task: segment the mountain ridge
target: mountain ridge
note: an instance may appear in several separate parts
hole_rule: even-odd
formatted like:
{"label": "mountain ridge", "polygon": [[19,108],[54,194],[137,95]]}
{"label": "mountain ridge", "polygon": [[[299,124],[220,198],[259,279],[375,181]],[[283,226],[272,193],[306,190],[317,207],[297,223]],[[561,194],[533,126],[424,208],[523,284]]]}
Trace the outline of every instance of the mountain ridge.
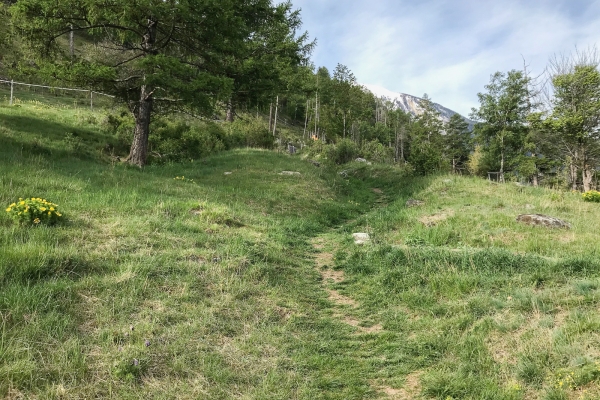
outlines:
{"label": "mountain ridge", "polygon": [[[414,116],[422,115],[424,109],[422,105],[424,99],[420,97],[404,93],[390,91],[386,89],[379,88],[372,85],[364,85],[367,89],[377,96],[391,102],[393,105],[394,109],[400,109]],[[469,129],[472,130],[475,124],[475,122],[457,112],[450,109],[438,103],[432,102],[435,109],[439,112],[441,121],[447,123],[454,114],[459,114],[469,125]]]}

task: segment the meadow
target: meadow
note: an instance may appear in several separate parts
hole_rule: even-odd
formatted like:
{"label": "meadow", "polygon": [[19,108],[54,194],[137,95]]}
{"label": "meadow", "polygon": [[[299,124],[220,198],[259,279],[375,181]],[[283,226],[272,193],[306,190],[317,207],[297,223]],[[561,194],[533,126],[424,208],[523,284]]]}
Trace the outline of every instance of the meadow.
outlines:
{"label": "meadow", "polygon": [[[52,399],[114,398],[119,399],[515,399],[594,399],[600,397],[599,334],[600,264],[596,234],[600,216],[597,204],[584,202],[578,194],[456,176],[411,177],[391,166],[356,164],[316,167],[300,156],[246,148],[218,153],[194,161],[134,168],[116,159],[108,150],[119,146],[103,124],[104,111],[91,112],[85,108],[68,109],[25,102],[16,107],[0,106],[0,203],[7,206],[19,198],[42,197],[58,205],[64,219],[54,226],[23,226],[14,223],[4,211],[0,216],[0,397]],[[552,230],[518,224],[515,217],[527,212],[548,214],[571,222],[572,230]],[[373,241],[360,247],[353,244],[353,232],[368,232]],[[422,200],[422,207],[406,207],[409,199]],[[281,171],[295,171],[301,175],[281,175]]]}

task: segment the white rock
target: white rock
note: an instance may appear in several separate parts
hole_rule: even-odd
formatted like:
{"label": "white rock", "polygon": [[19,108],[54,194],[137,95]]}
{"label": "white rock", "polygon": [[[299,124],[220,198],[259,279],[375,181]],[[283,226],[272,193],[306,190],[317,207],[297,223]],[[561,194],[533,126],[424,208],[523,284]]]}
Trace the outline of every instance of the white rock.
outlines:
{"label": "white rock", "polygon": [[224,175],[232,175],[232,172],[225,172]]}
{"label": "white rock", "polygon": [[300,176],[301,174],[300,172],[292,171],[282,171],[282,172],[278,174],[281,175],[296,176]]}
{"label": "white rock", "polygon": [[355,241],[355,244],[360,245],[362,245],[370,241],[370,235],[367,233],[353,233],[353,235],[352,235]]}

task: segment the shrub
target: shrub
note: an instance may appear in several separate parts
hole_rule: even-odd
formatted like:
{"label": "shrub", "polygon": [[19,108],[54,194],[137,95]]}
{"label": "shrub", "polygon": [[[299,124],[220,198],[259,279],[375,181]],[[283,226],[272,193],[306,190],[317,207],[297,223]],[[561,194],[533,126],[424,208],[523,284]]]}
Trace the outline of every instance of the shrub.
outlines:
{"label": "shrub", "polygon": [[364,144],[362,148],[362,153],[365,158],[371,161],[379,163],[392,163],[394,160],[394,150],[389,147],[384,145],[376,140],[374,140]]}
{"label": "shrub", "polygon": [[164,118],[153,123],[152,129],[152,134],[149,138],[152,162],[167,162],[172,161],[177,162],[185,160],[200,158],[219,151],[226,150],[229,148],[226,144],[227,139],[225,131],[219,126],[213,122],[200,123],[192,125],[181,121],[171,120]]}
{"label": "shrub", "polygon": [[57,205],[41,198],[31,198],[25,199],[19,198],[18,202],[13,203],[6,208],[6,212],[17,222],[23,224],[31,224],[35,225],[42,224],[48,224],[48,225],[56,223],[63,216],[58,210]]}
{"label": "shrub", "polygon": [[252,118],[254,119],[246,120],[238,119],[229,125],[229,140],[231,147],[237,147],[244,146],[258,148],[272,149],[274,145],[274,138],[272,133],[270,132],[266,123],[260,119]]}
{"label": "shrub", "polygon": [[343,139],[334,146],[330,146],[326,149],[327,155],[328,160],[337,164],[344,164],[350,162],[358,156],[358,146],[352,141],[348,139]]}
{"label": "shrub", "polygon": [[589,202],[600,202],[600,192],[595,190],[591,190],[582,194],[583,200]]}

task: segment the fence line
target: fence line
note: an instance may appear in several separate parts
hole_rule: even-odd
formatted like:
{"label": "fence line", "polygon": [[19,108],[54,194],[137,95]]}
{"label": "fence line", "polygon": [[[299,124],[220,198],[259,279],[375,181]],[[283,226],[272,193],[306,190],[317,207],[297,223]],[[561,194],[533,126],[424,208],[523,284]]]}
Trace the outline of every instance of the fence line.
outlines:
{"label": "fence line", "polygon": [[9,105],[13,105],[13,101],[14,85],[19,85],[31,87],[46,88],[50,89],[68,91],[85,92],[89,92],[90,96],[90,108],[93,112],[93,97],[94,93],[100,95],[105,96],[111,98],[115,98],[115,96],[106,94],[101,92],[97,92],[92,90],[86,89],[68,88],[43,85],[31,84],[19,82],[15,82],[14,80],[6,80],[0,79],[0,83],[10,83],[10,96]]}

